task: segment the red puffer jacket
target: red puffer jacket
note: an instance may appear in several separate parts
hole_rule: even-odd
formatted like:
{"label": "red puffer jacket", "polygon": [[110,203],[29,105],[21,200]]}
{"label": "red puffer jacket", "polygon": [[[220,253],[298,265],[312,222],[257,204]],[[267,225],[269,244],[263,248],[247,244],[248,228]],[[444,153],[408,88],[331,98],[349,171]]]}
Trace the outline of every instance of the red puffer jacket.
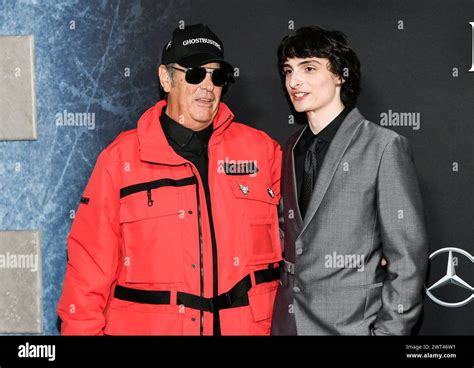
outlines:
{"label": "red puffer jacket", "polygon": [[123,133],[101,153],[80,203],[68,240],[68,264],[58,311],[62,322],[62,334],[159,335],[213,335],[213,313],[219,313],[222,335],[268,335],[279,274],[278,263],[282,260],[277,210],[280,195],[280,176],[281,154],[279,145],[262,132],[233,121],[234,116],[225,104],[221,103],[214,122],[214,131],[209,143],[209,186],[215,235],[215,250],[212,241],[205,195],[199,173],[193,164],[176,154],[168,144],[158,119],[166,101],[160,101],[140,118],[137,128]]}

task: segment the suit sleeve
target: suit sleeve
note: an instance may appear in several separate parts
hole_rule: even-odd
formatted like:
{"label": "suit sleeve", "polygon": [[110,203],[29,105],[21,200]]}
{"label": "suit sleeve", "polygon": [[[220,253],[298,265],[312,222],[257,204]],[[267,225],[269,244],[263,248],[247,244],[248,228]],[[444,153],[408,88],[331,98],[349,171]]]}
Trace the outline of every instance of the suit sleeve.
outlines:
{"label": "suit sleeve", "polygon": [[428,248],[420,190],[410,148],[405,137],[397,136],[385,148],[380,164],[377,182],[377,207],[384,256],[387,260],[387,276],[382,289],[382,308],[378,314],[373,331],[374,335],[408,335],[419,316],[422,306],[422,289],[426,274],[428,259]]}
{"label": "suit sleeve", "polygon": [[280,198],[279,204],[278,207],[278,216],[279,226],[280,238],[282,245],[282,250],[284,250],[284,209],[283,198]]}
{"label": "suit sleeve", "polygon": [[62,321],[61,335],[102,335],[105,324],[104,311],[106,307],[112,285],[115,279],[118,262],[118,257],[120,241],[120,229],[118,217],[119,205],[119,197],[107,168],[110,161],[107,156],[107,152],[103,151],[99,157],[83,196],[68,238],[68,260],[63,290],[58,307],[58,313]]}

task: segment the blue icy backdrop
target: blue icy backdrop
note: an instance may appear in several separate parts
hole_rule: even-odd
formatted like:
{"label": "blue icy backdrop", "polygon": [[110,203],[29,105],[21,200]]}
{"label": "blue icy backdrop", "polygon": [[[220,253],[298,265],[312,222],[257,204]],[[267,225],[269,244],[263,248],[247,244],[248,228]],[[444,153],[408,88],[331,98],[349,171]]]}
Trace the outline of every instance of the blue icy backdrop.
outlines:
{"label": "blue icy backdrop", "polygon": [[[0,35],[34,34],[35,40],[36,90],[38,125],[38,141],[0,142],[0,230],[40,229],[42,242],[43,302],[44,334],[58,334],[56,307],[61,290],[66,260],[66,239],[72,222],[71,213],[76,210],[79,198],[87,182],[99,152],[121,132],[134,127],[139,116],[160,97],[155,71],[163,45],[180,20],[184,19],[189,11],[189,1],[68,1],[60,2],[51,0],[31,1],[0,1]],[[95,113],[95,128],[56,125],[56,114],[62,114],[66,112]]]}

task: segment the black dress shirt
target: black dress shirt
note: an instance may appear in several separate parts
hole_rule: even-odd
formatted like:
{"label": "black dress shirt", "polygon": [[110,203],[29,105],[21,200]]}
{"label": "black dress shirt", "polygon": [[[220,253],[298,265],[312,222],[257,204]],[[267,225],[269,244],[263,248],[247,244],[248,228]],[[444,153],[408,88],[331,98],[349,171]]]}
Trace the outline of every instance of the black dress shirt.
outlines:
{"label": "black dress shirt", "polygon": [[298,201],[300,198],[304,172],[304,165],[306,153],[313,140],[317,137],[320,141],[317,147],[316,156],[317,157],[316,176],[318,175],[329,146],[336,133],[343,121],[350,111],[351,109],[347,107],[321,131],[315,135],[308,125],[294,149],[295,172],[297,185],[297,189]]}
{"label": "black dress shirt", "polygon": [[185,127],[172,119],[165,113],[162,113],[160,119],[163,131],[169,144],[178,155],[193,163],[196,167],[201,177],[206,195],[206,200],[210,203],[208,180],[208,143],[213,131],[213,124],[210,124],[208,127],[201,131],[197,132]]}

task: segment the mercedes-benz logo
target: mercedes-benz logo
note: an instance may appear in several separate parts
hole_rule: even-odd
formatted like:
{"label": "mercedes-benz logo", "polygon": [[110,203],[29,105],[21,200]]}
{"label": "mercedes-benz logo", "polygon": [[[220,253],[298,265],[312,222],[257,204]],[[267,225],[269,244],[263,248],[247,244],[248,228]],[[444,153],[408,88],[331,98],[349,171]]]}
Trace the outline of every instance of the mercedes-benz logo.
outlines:
{"label": "mercedes-benz logo", "polygon": [[[468,258],[472,262],[474,263],[474,256],[462,249],[451,247],[446,247],[433,252],[429,257],[430,260],[440,254],[448,252],[448,256],[447,269],[446,273],[443,277],[427,288],[425,284],[425,291],[429,298],[439,305],[447,307],[460,307],[468,304],[472,300],[474,299],[474,288],[456,274],[455,266],[453,263],[453,252],[460,254]],[[430,292],[433,290],[449,284],[453,284],[457,286],[471,291],[471,295],[463,301],[451,303],[440,300]]]}

